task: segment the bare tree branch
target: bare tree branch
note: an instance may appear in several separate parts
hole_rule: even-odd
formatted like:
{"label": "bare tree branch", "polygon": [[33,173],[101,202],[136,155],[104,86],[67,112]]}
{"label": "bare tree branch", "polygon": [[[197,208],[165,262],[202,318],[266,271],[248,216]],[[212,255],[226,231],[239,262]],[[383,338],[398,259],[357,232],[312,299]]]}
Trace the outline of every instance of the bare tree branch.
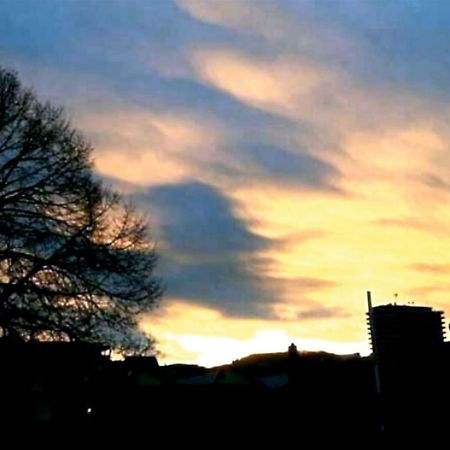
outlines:
{"label": "bare tree branch", "polygon": [[142,351],[152,347],[152,340],[137,329],[138,314],[154,308],[162,294],[161,282],[154,276],[157,256],[149,238],[147,221],[116,193],[112,192],[93,176],[91,156],[92,148],[79,133],[72,129],[62,110],[39,102],[32,92],[22,87],[16,74],[0,68],[0,327],[7,333],[29,338],[33,337],[83,340],[108,344],[124,352]]}

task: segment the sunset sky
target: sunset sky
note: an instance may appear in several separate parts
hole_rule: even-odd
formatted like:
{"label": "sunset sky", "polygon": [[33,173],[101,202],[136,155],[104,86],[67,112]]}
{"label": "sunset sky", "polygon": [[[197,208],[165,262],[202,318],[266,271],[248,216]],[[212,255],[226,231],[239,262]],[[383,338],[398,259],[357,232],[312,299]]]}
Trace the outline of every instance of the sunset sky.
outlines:
{"label": "sunset sky", "polygon": [[138,206],[148,213],[160,258],[159,273],[168,288],[159,308],[142,319],[142,326],[158,339],[161,363],[186,362],[211,366],[257,352],[285,351],[292,341],[301,349],[321,349],[338,353],[369,352],[364,312],[366,290],[372,290],[375,305],[392,299],[397,292],[399,302],[423,304],[450,312],[450,1],[343,0],[339,1],[255,0],[0,0],[0,65],[16,70],[26,85],[33,86],[40,98],[64,106],[73,124],[93,142],[96,170],[107,182],[133,196]]}

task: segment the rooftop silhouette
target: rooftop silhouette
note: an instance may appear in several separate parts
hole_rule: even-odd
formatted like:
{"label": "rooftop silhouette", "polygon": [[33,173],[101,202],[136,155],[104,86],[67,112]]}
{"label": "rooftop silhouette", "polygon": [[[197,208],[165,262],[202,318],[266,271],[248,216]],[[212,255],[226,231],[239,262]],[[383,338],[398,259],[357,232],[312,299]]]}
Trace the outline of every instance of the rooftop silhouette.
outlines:
{"label": "rooftop silhouette", "polygon": [[[277,448],[302,443],[310,447],[342,446],[348,447],[387,447],[406,443],[441,444],[446,440],[445,421],[436,405],[450,398],[447,380],[450,373],[450,359],[442,328],[443,314],[428,307],[390,304],[372,307],[370,303],[368,316],[374,352],[368,356],[299,351],[293,343],[284,352],[250,355],[228,364],[210,368],[184,364],[160,365],[155,357],[130,357],[114,362],[105,353],[105,346],[72,342],[23,342],[10,338],[0,339],[0,358],[2,365],[0,389],[4,406],[1,419],[7,430],[16,424],[34,433],[21,435],[6,433],[9,445],[18,447],[31,444],[48,448],[62,445],[79,447],[88,442],[95,447],[118,445],[141,446],[150,442],[160,447],[182,446],[199,448],[244,446]],[[66,433],[71,433],[71,442],[63,441]],[[300,431],[294,435],[285,431],[293,429]],[[121,437],[110,430],[121,430]]]}

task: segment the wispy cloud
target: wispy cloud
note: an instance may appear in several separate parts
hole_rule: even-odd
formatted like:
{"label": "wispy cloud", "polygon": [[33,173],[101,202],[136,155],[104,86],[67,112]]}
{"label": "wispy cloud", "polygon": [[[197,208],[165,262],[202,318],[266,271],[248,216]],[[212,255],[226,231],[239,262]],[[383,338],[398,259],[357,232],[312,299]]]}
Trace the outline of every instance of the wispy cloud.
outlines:
{"label": "wispy cloud", "polygon": [[416,264],[411,264],[406,267],[408,269],[413,270],[419,272],[426,272],[438,274],[448,274],[450,271],[450,264],[442,264],[420,263],[414,263]]}

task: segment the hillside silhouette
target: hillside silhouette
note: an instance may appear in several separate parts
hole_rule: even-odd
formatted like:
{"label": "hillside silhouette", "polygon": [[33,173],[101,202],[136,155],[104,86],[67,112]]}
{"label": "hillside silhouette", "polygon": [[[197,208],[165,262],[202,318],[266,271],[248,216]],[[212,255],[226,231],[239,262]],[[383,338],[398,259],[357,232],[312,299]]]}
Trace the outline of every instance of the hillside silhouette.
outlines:
{"label": "hillside silhouette", "polygon": [[[287,352],[252,355],[229,364],[210,368],[179,364],[160,366],[155,357],[133,357],[120,361],[111,361],[98,346],[82,345],[71,343],[21,343],[4,340],[0,341],[0,352],[3,369],[1,373],[1,392],[4,406],[1,419],[7,431],[4,437],[10,446],[65,447],[105,447],[118,446],[155,448],[182,448],[295,447],[301,442],[318,447],[330,445],[358,446],[363,438],[366,446],[375,446],[382,438],[379,432],[377,418],[377,400],[375,395],[372,358],[353,355],[340,356],[322,352]],[[11,430],[18,425],[32,432],[19,435]]]}

